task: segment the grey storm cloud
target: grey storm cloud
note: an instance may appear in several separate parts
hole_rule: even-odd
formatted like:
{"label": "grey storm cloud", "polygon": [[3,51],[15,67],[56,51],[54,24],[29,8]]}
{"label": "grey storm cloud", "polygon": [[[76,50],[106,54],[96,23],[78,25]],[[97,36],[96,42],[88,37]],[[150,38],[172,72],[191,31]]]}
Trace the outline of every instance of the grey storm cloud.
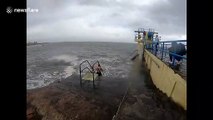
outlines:
{"label": "grey storm cloud", "polygon": [[27,40],[30,41],[48,42],[71,41],[104,41],[127,42],[134,42],[134,30],[141,28],[153,28],[158,31],[163,41],[164,40],[186,39],[186,0],[70,0],[27,0],[27,7],[34,9],[39,9],[39,13],[27,13]]}

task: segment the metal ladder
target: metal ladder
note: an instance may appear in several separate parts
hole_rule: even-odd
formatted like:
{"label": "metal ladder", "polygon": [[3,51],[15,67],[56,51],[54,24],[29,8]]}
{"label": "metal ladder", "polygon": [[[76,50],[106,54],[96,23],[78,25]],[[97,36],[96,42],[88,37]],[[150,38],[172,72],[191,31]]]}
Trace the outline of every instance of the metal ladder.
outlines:
{"label": "metal ladder", "polygon": [[[82,75],[83,71],[87,69],[88,71],[89,69],[89,73],[86,75],[91,74],[92,74],[92,76],[93,88],[95,88],[95,79],[97,78],[97,74],[96,76],[94,68],[95,64],[97,64],[98,63],[99,65],[99,61],[97,60],[94,64],[93,62],[92,66],[88,60],[85,60],[82,62],[81,63],[79,66],[80,78],[80,86],[82,87],[83,86],[82,82],[83,78],[82,80]],[[82,64],[83,64],[86,63],[90,66],[90,68],[86,66],[87,67],[82,68]],[[86,80],[85,78],[84,80]]]}

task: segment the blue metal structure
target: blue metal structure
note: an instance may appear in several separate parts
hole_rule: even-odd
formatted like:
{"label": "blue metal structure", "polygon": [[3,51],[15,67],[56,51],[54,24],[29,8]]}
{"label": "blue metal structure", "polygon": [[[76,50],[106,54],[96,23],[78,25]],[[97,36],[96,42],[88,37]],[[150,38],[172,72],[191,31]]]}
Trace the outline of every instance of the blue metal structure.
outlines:
{"label": "blue metal structure", "polygon": [[[176,68],[177,71],[180,68],[178,67],[182,67],[182,70],[186,73],[186,66],[187,56],[186,58],[187,52],[186,54],[187,48],[187,41],[185,40],[178,40],[160,41],[160,36],[158,36],[158,31],[157,33],[154,29],[148,28],[150,29],[138,28],[138,30],[133,31],[136,33],[135,36],[135,42],[138,42],[138,54],[142,53],[141,52],[140,50],[143,49],[142,51],[145,49],[149,51],[154,55],[170,66],[172,68]],[[177,43],[183,43],[181,44],[175,44]],[[179,63],[185,63],[183,64],[179,65],[181,64]],[[181,66],[185,66],[183,67]],[[183,51],[185,52],[182,52]],[[139,56],[140,58],[140,55]]]}
{"label": "blue metal structure", "polygon": [[[168,49],[172,46],[172,42],[181,43],[185,45],[185,47],[186,51],[187,51],[187,44],[187,40],[171,40],[169,41],[160,41],[158,45],[156,46],[158,47],[155,47],[156,43],[152,42],[154,43],[147,44],[145,45],[145,49],[146,49],[152,53],[154,55],[163,61],[167,63],[169,63],[169,64],[171,68],[175,68],[177,66],[175,58],[177,58],[178,57],[183,64],[181,64],[182,72],[183,74],[187,74],[186,73],[187,52],[186,53],[186,55],[181,55],[174,52],[169,51]],[[170,61],[170,56],[172,56],[172,61]],[[171,62],[168,62],[169,61]]]}

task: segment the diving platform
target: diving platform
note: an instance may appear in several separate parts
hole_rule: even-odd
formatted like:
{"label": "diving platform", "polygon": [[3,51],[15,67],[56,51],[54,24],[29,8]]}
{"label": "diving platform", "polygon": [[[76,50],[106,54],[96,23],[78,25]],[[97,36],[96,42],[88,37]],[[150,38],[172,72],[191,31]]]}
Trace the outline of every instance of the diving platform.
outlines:
{"label": "diving platform", "polygon": [[[147,31],[143,29],[138,29],[138,31],[136,31],[135,40],[138,44],[138,54],[140,55],[140,59],[143,58],[143,60],[142,60],[145,64],[146,68],[148,69],[153,83],[159,90],[165,94],[185,110],[187,110],[187,99],[186,101],[187,96],[186,87],[187,89],[186,77],[187,77],[185,73],[185,76],[179,73],[181,72],[186,73],[187,50],[187,41],[185,40],[160,41],[160,37],[159,37],[157,32],[153,31]],[[178,69],[180,72],[177,72]],[[167,63],[168,61],[169,65]]]}

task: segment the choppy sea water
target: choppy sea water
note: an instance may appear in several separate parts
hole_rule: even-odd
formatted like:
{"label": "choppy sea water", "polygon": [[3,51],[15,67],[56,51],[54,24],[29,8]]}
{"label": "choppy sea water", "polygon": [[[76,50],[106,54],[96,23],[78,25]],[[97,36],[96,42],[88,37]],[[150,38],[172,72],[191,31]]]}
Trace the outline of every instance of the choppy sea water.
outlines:
{"label": "choppy sea water", "polygon": [[[98,60],[104,70],[103,75],[109,77],[126,78],[132,63],[130,60],[130,56],[132,52],[137,48],[136,44],[132,43],[112,43],[104,42],[106,43],[92,42],[64,42],[62,43],[48,43],[40,45],[31,46],[27,46],[27,89],[32,89],[46,86],[55,81],[64,79],[70,76],[75,73],[79,75],[79,65],[82,61],[87,60],[93,63]],[[84,64],[85,67],[88,64]]]}
{"label": "choppy sea water", "polygon": [[[70,76],[75,73],[75,74],[79,74],[79,65],[82,61],[87,60],[92,64],[98,60],[104,70],[103,75],[109,77],[123,78],[127,78],[128,73],[131,67],[132,61],[129,59],[132,57],[132,53],[137,47],[137,45],[133,43],[120,43],[98,42],[63,42],[59,43],[46,43],[41,45],[37,45],[27,46],[27,89],[32,89],[45,86],[57,80],[61,80],[66,78]],[[180,71],[186,74],[186,60],[181,67]],[[168,54],[164,60],[169,61]],[[158,57],[162,56],[159,53]],[[83,64],[83,67],[88,64]]]}

